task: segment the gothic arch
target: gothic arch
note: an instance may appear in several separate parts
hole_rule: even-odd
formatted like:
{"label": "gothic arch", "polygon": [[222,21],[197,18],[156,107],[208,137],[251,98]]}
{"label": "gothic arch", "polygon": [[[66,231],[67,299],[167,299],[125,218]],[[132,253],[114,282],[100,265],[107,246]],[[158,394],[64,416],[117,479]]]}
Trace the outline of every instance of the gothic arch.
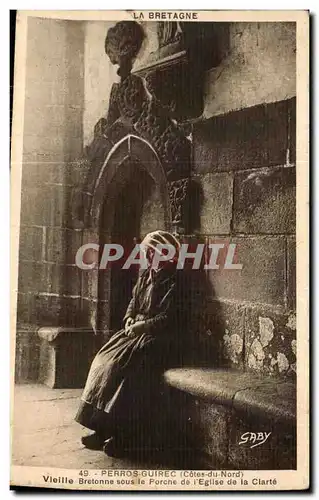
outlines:
{"label": "gothic arch", "polygon": [[[134,135],[128,134],[114,145],[108,154],[97,176],[94,186],[89,214],[91,228],[96,238],[95,243],[101,244],[100,232],[103,218],[103,239],[111,242],[113,225],[115,217],[116,200],[124,185],[130,178],[132,171],[124,172],[127,168],[127,160],[132,160],[133,163],[138,162],[151,178],[158,191],[164,211],[164,226],[159,229],[172,230],[172,218],[167,177],[158,156],[153,148],[146,140]],[[97,271],[88,273],[88,287],[91,291],[91,301],[90,310],[91,324],[96,332],[102,333],[103,341],[107,339],[107,333],[110,323],[110,305],[111,289],[110,274],[106,271]],[[101,304],[101,285],[104,290]]]}
{"label": "gothic arch", "polygon": [[[101,212],[105,201],[109,205],[107,213],[109,220],[105,227],[111,227],[113,218],[114,201],[121,187],[119,181],[114,182],[115,175],[119,169],[124,168],[123,164],[127,160],[138,161],[154,181],[159,190],[164,208],[165,229],[170,229],[172,219],[170,206],[167,177],[157,154],[151,145],[146,140],[134,135],[129,134],[116,143],[108,154],[100,170],[95,183],[90,211],[90,215],[92,226],[96,229],[100,227]],[[125,180],[125,171],[122,179]]]}

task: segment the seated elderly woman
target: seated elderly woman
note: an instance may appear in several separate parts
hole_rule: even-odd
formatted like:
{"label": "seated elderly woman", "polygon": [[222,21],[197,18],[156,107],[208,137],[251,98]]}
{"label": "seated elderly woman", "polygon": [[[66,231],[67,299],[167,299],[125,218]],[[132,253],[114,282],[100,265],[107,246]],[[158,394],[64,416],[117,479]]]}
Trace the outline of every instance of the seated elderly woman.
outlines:
{"label": "seated elderly woman", "polygon": [[[125,327],[113,335],[97,354],[91,366],[76,417],[76,422],[96,432],[82,438],[82,443],[89,449],[104,449],[105,453],[111,456],[120,456],[125,446],[125,430],[129,427],[139,431],[144,422],[149,421],[148,415],[158,395],[156,391],[160,375],[166,367],[177,363],[180,350],[179,334],[181,330],[177,323],[181,313],[178,282],[180,271],[175,268],[180,244],[173,235],[164,231],[157,231],[147,235],[141,245],[145,252],[148,264],[147,268],[141,272],[135,287],[123,321]],[[171,261],[161,262],[156,270],[151,264],[158,245],[173,245],[175,249],[175,256]]]}

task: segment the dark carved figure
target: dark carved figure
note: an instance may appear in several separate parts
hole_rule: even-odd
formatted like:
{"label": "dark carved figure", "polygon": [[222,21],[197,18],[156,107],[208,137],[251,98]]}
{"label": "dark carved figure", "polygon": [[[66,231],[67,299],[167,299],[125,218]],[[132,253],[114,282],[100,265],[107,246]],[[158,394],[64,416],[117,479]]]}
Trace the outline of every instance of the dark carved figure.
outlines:
{"label": "dark carved figure", "polygon": [[157,22],[157,30],[159,46],[160,48],[177,41],[181,38],[182,32],[181,23],[179,22],[165,21],[167,22]]}
{"label": "dark carved figure", "polygon": [[[137,135],[147,140],[158,154],[169,181],[173,181],[189,177],[190,171],[191,144],[184,131],[174,118],[173,104],[171,107],[163,106],[154,93],[154,88],[156,84],[154,75],[149,79],[131,73],[133,63],[142,45],[144,38],[143,28],[137,23],[130,20],[118,23],[108,31],[105,43],[105,50],[112,63],[119,65],[120,83],[114,83],[111,92],[108,114],[97,123],[94,132],[94,140],[86,150],[93,167],[92,172],[96,171],[112,146],[120,139],[129,133]],[[91,185],[94,184],[94,175],[91,174]]]}

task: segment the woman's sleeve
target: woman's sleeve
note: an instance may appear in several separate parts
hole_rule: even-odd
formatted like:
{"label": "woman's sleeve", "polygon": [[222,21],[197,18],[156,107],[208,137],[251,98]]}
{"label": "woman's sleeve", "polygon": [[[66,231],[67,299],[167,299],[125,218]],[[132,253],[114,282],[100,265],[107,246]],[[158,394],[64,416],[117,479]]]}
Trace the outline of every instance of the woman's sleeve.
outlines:
{"label": "woman's sleeve", "polygon": [[129,317],[133,317],[136,316],[137,312],[137,292],[139,285],[139,278],[136,284],[133,289],[132,293],[132,297],[127,308],[123,321],[125,324],[125,322]]}
{"label": "woman's sleeve", "polygon": [[163,298],[160,305],[161,312],[151,318],[146,320],[145,322],[147,333],[153,334],[155,335],[162,332],[164,333],[168,326],[172,324],[176,315],[176,283],[173,283]]}

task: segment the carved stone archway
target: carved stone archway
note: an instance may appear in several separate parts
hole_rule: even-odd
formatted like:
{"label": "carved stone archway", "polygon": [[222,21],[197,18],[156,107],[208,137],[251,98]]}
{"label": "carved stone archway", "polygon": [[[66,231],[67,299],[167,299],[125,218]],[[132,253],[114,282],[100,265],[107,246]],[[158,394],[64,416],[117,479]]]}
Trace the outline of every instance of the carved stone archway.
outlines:
{"label": "carved stone archway", "polygon": [[165,214],[165,229],[171,230],[171,223],[172,219],[170,205],[167,178],[161,163],[157,154],[149,142],[135,135],[128,134],[113,147],[108,154],[100,170],[95,183],[90,211],[90,218],[92,227],[99,228],[100,224],[101,212],[106,196],[109,207],[108,213],[109,223],[105,223],[106,227],[111,227],[114,214],[113,211],[114,207],[113,202],[121,185],[112,182],[116,173],[126,160],[138,161],[153,179],[159,190],[163,203]]}
{"label": "carved stone archway", "polygon": [[[96,241],[100,246],[107,242],[112,242],[112,230],[114,222],[117,197],[123,188],[129,181],[132,174],[127,167],[128,161],[139,165],[151,178],[158,193],[163,211],[163,226],[153,229],[161,229],[172,230],[171,206],[167,178],[159,158],[152,146],[144,139],[129,133],[119,141],[109,152],[97,176],[93,190],[89,215],[91,229],[95,235]],[[91,323],[95,330],[101,333],[104,342],[110,334],[110,309],[111,287],[111,274],[108,269],[94,272],[89,272],[87,276],[91,299],[91,309],[90,313]]]}

